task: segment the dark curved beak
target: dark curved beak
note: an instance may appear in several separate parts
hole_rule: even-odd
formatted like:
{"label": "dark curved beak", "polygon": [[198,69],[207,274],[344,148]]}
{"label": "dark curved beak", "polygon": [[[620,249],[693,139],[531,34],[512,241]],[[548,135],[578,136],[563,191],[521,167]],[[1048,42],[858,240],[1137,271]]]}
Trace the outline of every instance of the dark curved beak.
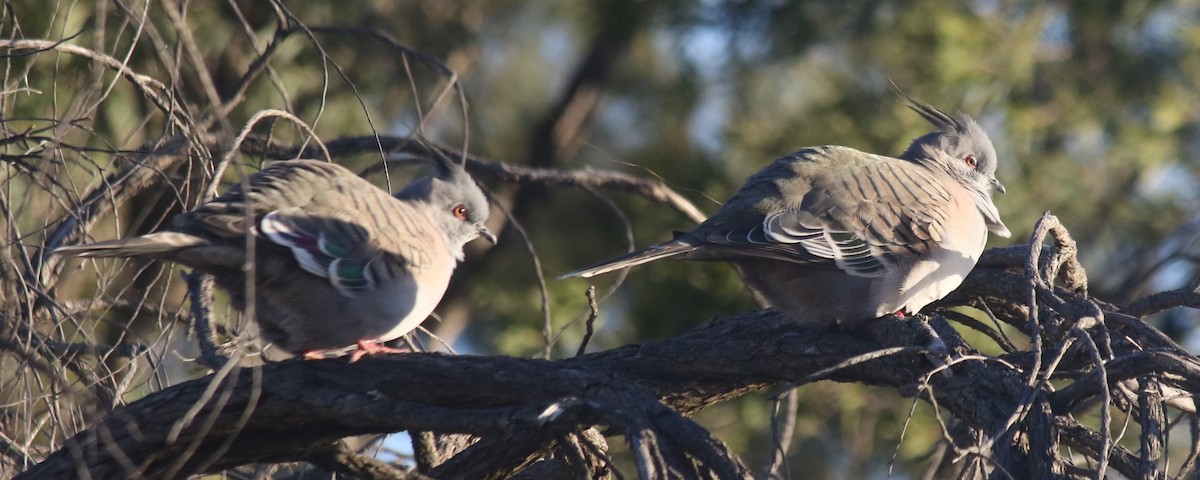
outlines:
{"label": "dark curved beak", "polygon": [[488,229],[480,224],[479,229],[479,235],[493,245],[497,245],[497,237]]}
{"label": "dark curved beak", "polygon": [[991,182],[993,189],[998,191],[1001,193],[1006,193],[1006,189],[1002,183],[997,179],[992,177]]}

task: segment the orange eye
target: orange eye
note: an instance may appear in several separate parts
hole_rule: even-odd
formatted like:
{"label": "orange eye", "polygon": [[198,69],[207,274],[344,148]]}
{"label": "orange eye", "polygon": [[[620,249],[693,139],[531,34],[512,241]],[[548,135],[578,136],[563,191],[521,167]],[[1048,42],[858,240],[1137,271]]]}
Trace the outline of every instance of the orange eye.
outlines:
{"label": "orange eye", "polygon": [[976,168],[977,164],[977,162],[976,158],[972,155],[967,155],[964,159],[964,163],[971,168]]}
{"label": "orange eye", "polygon": [[460,204],[452,208],[452,214],[458,219],[462,221],[466,221],[468,217],[468,211],[466,207]]}

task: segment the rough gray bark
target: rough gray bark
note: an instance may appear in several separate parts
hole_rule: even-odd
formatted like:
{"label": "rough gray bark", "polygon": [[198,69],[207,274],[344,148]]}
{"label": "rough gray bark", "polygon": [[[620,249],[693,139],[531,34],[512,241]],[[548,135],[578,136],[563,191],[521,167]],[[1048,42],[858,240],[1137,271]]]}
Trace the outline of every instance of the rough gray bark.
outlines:
{"label": "rough gray bark", "polygon": [[[1041,350],[986,357],[967,345],[945,320],[935,317],[930,322],[950,350],[944,375],[921,347],[928,335],[918,320],[881,319],[860,332],[801,327],[768,310],[713,321],[674,338],[554,361],[502,357],[419,354],[372,357],[351,365],[341,360],[280,362],[253,369],[232,369],[225,378],[210,376],[171,387],[120,409],[68,442],[65,447],[17,478],[73,478],[87,472],[91,478],[166,478],[221,470],[247,463],[304,460],[316,448],[350,435],[408,430],[477,435],[482,440],[424,473],[435,478],[502,478],[520,471],[560,448],[561,439],[595,425],[606,426],[630,440],[643,478],[703,477],[750,478],[750,472],[732,452],[686,416],[716,402],[790,382],[826,379],[875,385],[922,397],[977,435],[985,447],[974,456],[989,459],[980,468],[1002,478],[1071,478],[1096,474],[1061,457],[1060,442],[1095,460],[1107,456],[1110,467],[1129,477],[1164,476],[1153,438],[1140,454],[1112,444],[1110,434],[1082,426],[1069,415],[1105,396],[1105,386],[1136,378],[1134,401],[1159,404],[1127,407],[1135,418],[1165,428],[1159,388],[1200,391],[1200,361],[1137,319],[1063,288],[1047,286],[1036,298],[1056,306],[1042,309]],[[943,304],[968,303],[981,292],[994,299],[1027,278],[1011,260],[1022,258],[1019,248],[991,251],[964,287]],[[1083,322],[1064,313],[1084,311],[1095,304],[1104,321]],[[996,312],[1020,311],[1023,306],[1010,300],[988,302]],[[1043,379],[1073,377],[1075,382],[1056,392]],[[997,319],[1020,325],[1022,319],[998,314]],[[1047,272],[1068,271],[1047,264]]]}

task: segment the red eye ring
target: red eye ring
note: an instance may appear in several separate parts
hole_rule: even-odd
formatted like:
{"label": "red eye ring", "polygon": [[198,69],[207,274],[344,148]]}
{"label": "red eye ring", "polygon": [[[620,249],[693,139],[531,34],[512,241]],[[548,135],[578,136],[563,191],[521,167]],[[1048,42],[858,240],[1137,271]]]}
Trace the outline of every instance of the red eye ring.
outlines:
{"label": "red eye ring", "polygon": [[468,218],[468,211],[466,207],[460,204],[453,207],[451,213],[458,219],[465,222]]}
{"label": "red eye ring", "polygon": [[977,162],[976,158],[972,155],[966,155],[963,160],[970,168],[974,168],[977,167]]}

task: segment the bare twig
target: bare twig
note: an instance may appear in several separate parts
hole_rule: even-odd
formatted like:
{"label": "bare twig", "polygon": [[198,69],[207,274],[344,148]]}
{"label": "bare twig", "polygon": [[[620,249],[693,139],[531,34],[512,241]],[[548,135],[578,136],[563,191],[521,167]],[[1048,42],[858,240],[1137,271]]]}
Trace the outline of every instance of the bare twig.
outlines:
{"label": "bare twig", "polygon": [[212,276],[198,271],[183,273],[183,278],[187,284],[192,313],[193,325],[200,351],[200,357],[196,360],[203,365],[213,370],[220,370],[230,359],[220,354],[212,328],[213,322],[211,307],[211,301],[215,287]]}
{"label": "bare twig", "polygon": [[1096,478],[1101,480],[1105,477],[1112,444],[1110,427],[1111,421],[1111,412],[1110,407],[1111,401],[1108,378],[1103,359],[1095,343],[1087,332],[1077,328],[1071,331],[1085,346],[1092,357],[1099,381],[1102,398],[1100,429],[1101,443],[1096,474]]}
{"label": "bare twig", "polygon": [[122,61],[100,52],[90,49],[66,43],[47,40],[27,39],[0,39],[0,49],[8,49],[27,54],[52,50],[87,58],[115,71],[136,86],[141,93],[149,99],[183,131],[192,131],[190,119],[179,115],[180,111],[171,90],[154,78],[134,72]]}
{"label": "bare twig", "polygon": [[797,414],[799,406],[799,398],[795,389],[792,389],[777,398],[774,403],[774,411],[772,421],[772,437],[773,453],[767,465],[763,470],[763,479],[780,479],[789,478],[787,467],[786,457],[793,437]]}
{"label": "bare twig", "polygon": [[599,312],[595,294],[595,286],[591,285],[584,291],[588,301],[589,313],[585,322],[586,328],[585,334],[576,353],[577,356],[582,355],[586,352],[587,345],[594,333],[594,324],[598,316]]}
{"label": "bare twig", "polygon": [[[481,178],[510,183],[537,183],[552,187],[567,187],[576,188],[589,187],[621,190],[638,194],[648,199],[665,204],[698,223],[707,218],[695,205],[662,183],[617,172],[590,169],[568,170],[523,167],[510,163],[486,159],[446,147],[435,147],[453,158],[466,158],[468,170]],[[427,146],[403,137],[385,136],[370,136],[366,137],[348,137],[330,140],[324,143],[330,155],[337,156],[382,150],[387,153],[403,153],[421,156],[432,155]],[[264,139],[251,136],[241,146],[241,152],[273,159],[312,158],[321,153],[313,147],[298,148],[293,146],[276,144]]]}
{"label": "bare twig", "polygon": [[319,445],[309,452],[304,458],[315,465],[331,472],[343,473],[365,479],[382,480],[432,480],[431,478],[420,473],[414,472],[406,473],[400,471],[386,463],[351,450],[341,441]]}
{"label": "bare twig", "polygon": [[1121,313],[1140,318],[1172,308],[1181,307],[1200,309],[1200,293],[1185,289],[1154,293],[1141,298],[1121,309]]}
{"label": "bare twig", "polygon": [[1200,418],[1193,414],[1187,418],[1191,440],[1190,450],[1186,458],[1181,465],[1178,474],[1177,478],[1190,478],[1195,470],[1198,458],[1200,458]]}

